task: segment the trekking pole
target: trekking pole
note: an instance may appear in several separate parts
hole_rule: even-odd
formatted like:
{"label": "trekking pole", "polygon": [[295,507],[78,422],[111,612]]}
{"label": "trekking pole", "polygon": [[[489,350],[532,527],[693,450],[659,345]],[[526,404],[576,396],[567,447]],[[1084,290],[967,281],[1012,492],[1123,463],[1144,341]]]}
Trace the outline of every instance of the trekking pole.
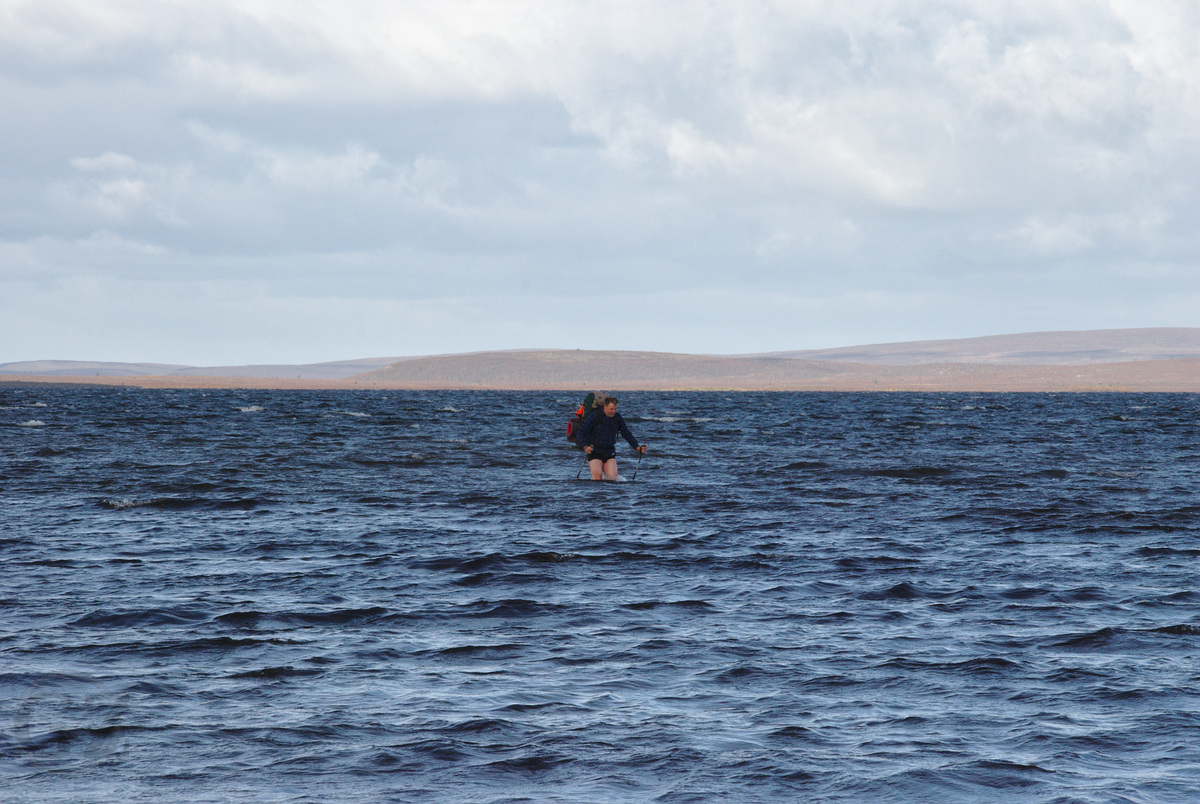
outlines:
{"label": "trekking pole", "polygon": [[578,480],[582,474],[582,470],[587,464],[585,463],[577,472],[576,478],[574,479]]}
{"label": "trekking pole", "polygon": [[639,451],[639,457],[636,465],[635,470],[630,480],[636,480],[636,476],[642,459],[643,453]]}

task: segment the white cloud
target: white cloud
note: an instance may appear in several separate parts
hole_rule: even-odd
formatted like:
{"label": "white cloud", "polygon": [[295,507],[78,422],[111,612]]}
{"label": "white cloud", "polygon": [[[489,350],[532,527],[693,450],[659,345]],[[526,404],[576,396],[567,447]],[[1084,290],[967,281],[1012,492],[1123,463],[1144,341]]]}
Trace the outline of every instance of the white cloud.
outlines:
{"label": "white cloud", "polygon": [[147,220],[170,227],[183,225],[174,198],[188,181],[187,169],[173,170],[153,165],[143,165],[132,157],[110,151],[95,157],[80,157],[69,160],[77,175],[73,179],[51,183],[46,192],[58,214],[71,218],[79,218],[87,226],[119,226],[138,223]]}
{"label": "white cloud", "polygon": [[81,157],[71,160],[71,166],[84,173],[110,173],[131,172],[137,168],[137,161],[128,155],[115,153],[110,151],[93,158]]}
{"label": "white cloud", "polygon": [[1069,216],[1067,219],[1053,222],[1035,218],[1028,221],[1016,230],[1016,235],[1021,239],[1028,242],[1034,249],[1045,255],[1080,252],[1093,246],[1093,240],[1088,230],[1091,229],[1090,222],[1078,216]]}
{"label": "white cloud", "polygon": [[1194,149],[1198,59],[1187,46],[1200,29],[1185,5],[1169,3],[1133,8],[1090,2],[996,5],[979,2],[904,3],[761,3],[410,2],[405,4],[209,1],[154,4],[131,2],[17,2],[9,9],[10,43],[33,42],[74,67],[140,70],[117,53],[149,50],[154,66],[171,65],[172,82],[185,97],[206,103],[301,103],[319,108],[453,98],[492,103],[537,96],[562,104],[577,130],[600,138],[622,166],[663,158],[676,178],[781,183],[784,188],[838,193],[870,204],[949,207],[962,203],[964,182],[979,204],[1012,188],[1004,173],[1042,170],[1055,179],[1096,164],[1098,147],[1116,162],[1137,157],[1149,136]]}
{"label": "white cloud", "polygon": [[[751,307],[768,303],[760,287],[793,299],[810,292],[867,305],[873,291],[936,308],[943,293],[980,294],[995,277],[1029,283],[1012,301],[1053,289],[1060,311],[1085,297],[1088,310],[1107,309],[1078,282],[1077,260],[1138,298],[1166,298],[1160,290],[1137,291],[1132,274],[1143,269],[1182,296],[1197,291],[1200,239],[1191,223],[1200,211],[1200,10],[1185,0],[1021,2],[869,0],[850,4],[829,1],[423,0],[404,2],[290,0],[8,0],[0,15],[0,239],[22,260],[0,267],[0,282],[27,275],[135,278],[226,281],[235,274],[308,298],[447,299],[453,309],[493,309],[476,300],[524,287],[542,303],[494,308],[488,315],[557,320],[545,300],[569,290],[564,309],[576,312],[588,292],[577,277],[601,275],[621,285],[626,311],[639,294],[692,303],[710,293],[744,297],[741,314],[701,308],[726,330],[743,326],[768,349],[805,344],[772,342]],[[926,316],[931,335],[978,334],[985,316],[961,317],[949,301]],[[889,322],[913,335],[900,306],[875,305],[873,316],[842,315],[848,334]],[[533,333],[569,341],[571,327],[506,321],[480,332]],[[684,324],[682,316],[658,327],[664,342]],[[614,313],[630,333],[654,328]],[[1012,320],[1030,320],[1017,300]],[[833,333],[834,318],[810,331]]]}

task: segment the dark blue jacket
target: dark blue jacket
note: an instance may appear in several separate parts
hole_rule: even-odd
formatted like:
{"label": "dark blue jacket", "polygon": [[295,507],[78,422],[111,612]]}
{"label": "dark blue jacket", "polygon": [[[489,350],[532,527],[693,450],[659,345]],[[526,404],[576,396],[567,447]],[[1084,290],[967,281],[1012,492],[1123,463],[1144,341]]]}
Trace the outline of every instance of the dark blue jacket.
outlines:
{"label": "dark blue jacket", "polygon": [[580,427],[577,438],[577,443],[581,449],[591,444],[596,451],[609,455],[615,454],[616,435],[621,434],[635,450],[640,446],[628,429],[623,419],[619,413],[611,417],[606,416],[602,409],[595,409],[584,420]]}

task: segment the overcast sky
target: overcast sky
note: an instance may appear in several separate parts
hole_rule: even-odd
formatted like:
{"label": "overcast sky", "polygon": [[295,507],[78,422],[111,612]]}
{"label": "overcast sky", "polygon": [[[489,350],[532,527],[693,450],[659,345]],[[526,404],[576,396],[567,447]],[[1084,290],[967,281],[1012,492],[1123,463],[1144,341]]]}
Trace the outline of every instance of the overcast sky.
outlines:
{"label": "overcast sky", "polygon": [[519,0],[364,2],[347,0],[0,0],[0,360],[77,359],[212,364],[314,361],[529,347],[636,349],[701,353],[739,353],[1044,330],[1200,325],[1200,5],[1193,0],[854,2]]}

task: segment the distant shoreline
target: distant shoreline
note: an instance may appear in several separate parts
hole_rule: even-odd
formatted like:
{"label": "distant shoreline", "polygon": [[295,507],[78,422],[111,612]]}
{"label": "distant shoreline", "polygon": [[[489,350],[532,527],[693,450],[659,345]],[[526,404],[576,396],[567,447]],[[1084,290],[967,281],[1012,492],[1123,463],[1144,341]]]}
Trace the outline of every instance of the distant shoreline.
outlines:
{"label": "distant shoreline", "polygon": [[707,381],[698,377],[656,380],[636,379],[621,380],[619,374],[600,377],[579,376],[578,381],[523,382],[510,378],[493,377],[489,380],[344,379],[338,380],[232,377],[0,375],[0,387],[29,386],[83,386],[154,389],[331,390],[494,391],[575,391],[594,388],[631,391],[787,392],[963,392],[988,393],[1041,392],[1078,393],[1117,392],[1200,393],[1200,359],[1114,363],[1085,366],[1007,366],[954,364],[894,367],[867,365],[821,377],[749,377]]}
{"label": "distant shoreline", "polygon": [[768,391],[879,392],[1200,392],[1200,328],[1149,328],[1141,329],[1030,333],[939,341],[925,341],[753,355],[725,355],[568,349],[530,349],[397,358],[372,358],[302,365],[190,366],[74,361],[40,361],[0,364],[0,385],[42,384],[185,389],[569,391],[580,390],[763,392]]}

